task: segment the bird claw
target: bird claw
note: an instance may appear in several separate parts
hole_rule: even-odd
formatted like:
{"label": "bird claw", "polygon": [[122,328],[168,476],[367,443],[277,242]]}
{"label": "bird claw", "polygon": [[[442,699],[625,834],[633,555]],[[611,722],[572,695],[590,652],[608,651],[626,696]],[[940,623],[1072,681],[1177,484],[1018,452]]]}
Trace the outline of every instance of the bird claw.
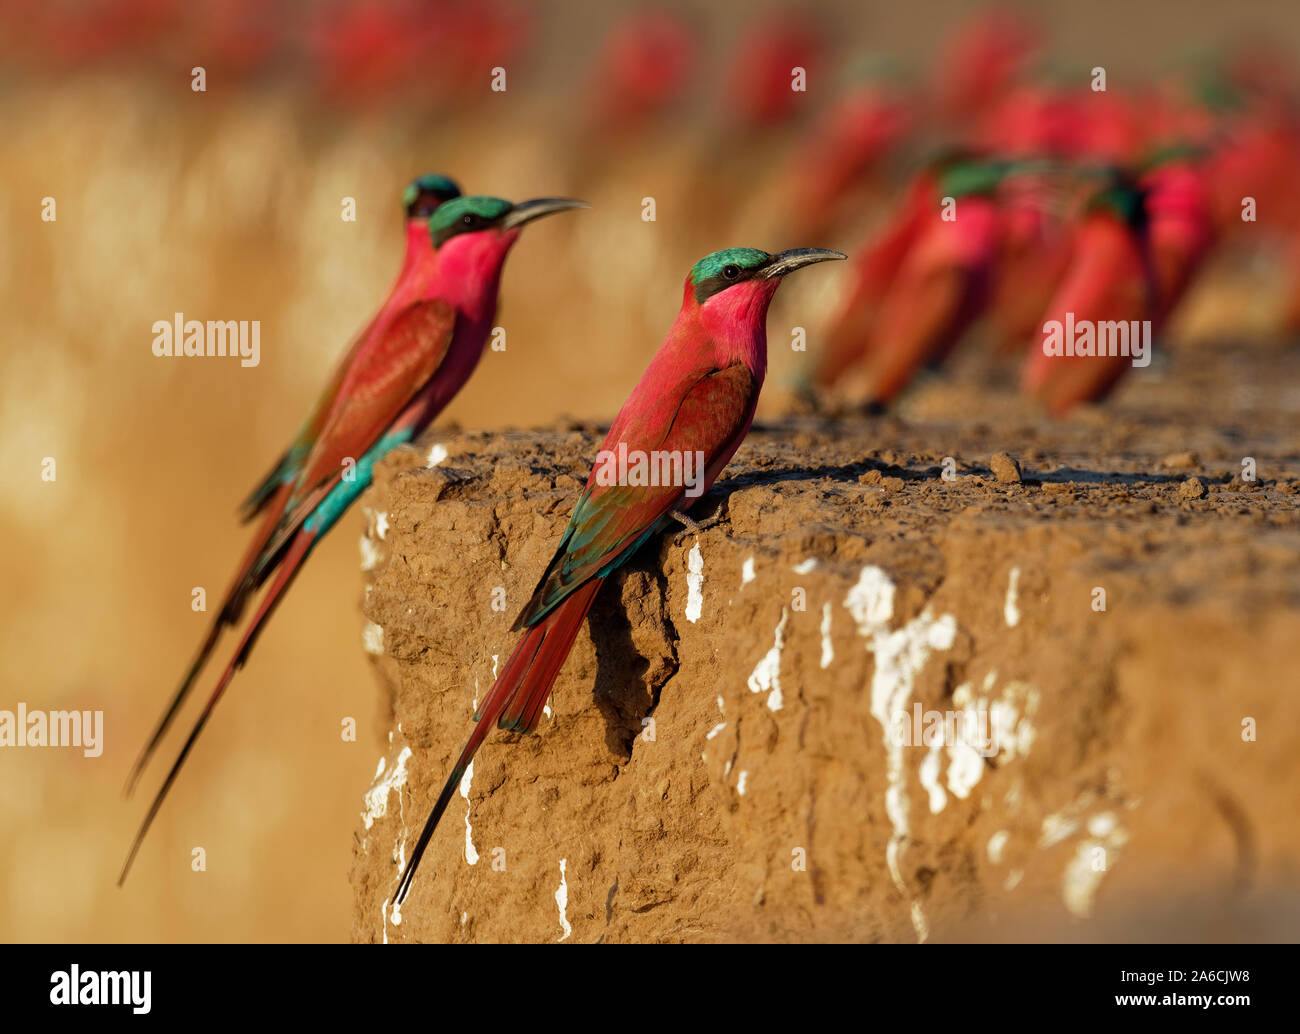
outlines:
{"label": "bird claw", "polygon": [[670,512],[670,516],[681,524],[685,530],[697,535],[721,522],[721,516],[716,514],[699,522],[680,511],[674,510]]}

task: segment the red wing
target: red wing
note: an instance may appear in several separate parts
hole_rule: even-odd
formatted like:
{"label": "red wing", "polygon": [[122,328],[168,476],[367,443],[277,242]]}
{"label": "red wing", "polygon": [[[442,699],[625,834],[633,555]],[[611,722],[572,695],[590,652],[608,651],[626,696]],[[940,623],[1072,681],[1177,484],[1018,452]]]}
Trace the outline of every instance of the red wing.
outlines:
{"label": "red wing", "polygon": [[284,522],[294,527],[309,514],[322,497],[321,492],[339,481],[344,459],[359,460],[393,423],[417,392],[430,380],[445,357],[454,330],[455,312],[445,301],[437,299],[413,303],[397,313],[393,319],[347,373],[312,450],[300,471]]}
{"label": "red wing", "polygon": [[[589,484],[577,505],[552,563],[516,623],[517,627],[535,622],[592,577],[612,569],[628,557],[668,512],[679,507],[685,498],[685,486],[678,484],[651,486]],[[702,375],[685,392],[668,426],[661,433],[635,420],[628,421],[621,434],[607,438],[604,447],[615,452],[622,441],[629,451],[703,454],[702,488],[708,485],[734,453],[751,420],[758,393],[758,384],[747,367],[737,364]]]}
{"label": "red wing", "polygon": [[264,510],[280,487],[295,480],[337,398],[341,386],[356,357],[366,346],[380,317],[375,315],[353,339],[341,359],[337,361],[328,381],[321,390],[306,420],[300,427],[291,444],[270,471],[252,491],[241,505],[240,520],[246,522]]}

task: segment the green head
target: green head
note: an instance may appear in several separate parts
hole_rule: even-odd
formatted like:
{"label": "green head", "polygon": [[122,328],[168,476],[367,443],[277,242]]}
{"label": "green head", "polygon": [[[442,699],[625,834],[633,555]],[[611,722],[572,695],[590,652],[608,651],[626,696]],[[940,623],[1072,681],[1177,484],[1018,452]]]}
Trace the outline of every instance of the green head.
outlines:
{"label": "green head", "polygon": [[775,254],[752,248],[730,248],[713,253],[700,260],[691,268],[690,279],[697,304],[702,304],[711,297],[738,284],[759,281],[775,281],[797,268],[820,261],[847,258],[842,253],[820,249],[794,249]]}
{"label": "green head", "polygon": [[1208,155],[1207,147],[1180,140],[1165,143],[1150,150],[1137,168],[1138,173],[1147,173],[1169,164],[1201,160]]}
{"label": "green head", "polygon": [[403,194],[403,205],[408,219],[426,218],[435,212],[445,202],[460,197],[461,191],[457,184],[448,177],[437,174],[429,174],[418,177],[407,186]]}
{"label": "green head", "polygon": [[975,160],[958,160],[945,168],[940,177],[939,188],[941,195],[956,198],[972,196],[985,196],[995,193],[1007,172],[1007,166],[1003,163]]}
{"label": "green head", "polygon": [[965,155],[954,155],[936,168],[938,176],[938,191],[941,197],[991,196],[997,193],[1002,184],[1013,178],[1029,175],[1042,175],[1060,171],[1061,166],[1052,159],[1036,158],[1023,158],[1011,160],[990,159]]}
{"label": "green head", "polygon": [[456,197],[439,207],[429,220],[430,232],[435,247],[440,247],[447,241],[459,235],[487,230],[509,231],[540,217],[569,209],[588,207],[585,202],[564,198],[542,198],[516,203],[489,196]]}

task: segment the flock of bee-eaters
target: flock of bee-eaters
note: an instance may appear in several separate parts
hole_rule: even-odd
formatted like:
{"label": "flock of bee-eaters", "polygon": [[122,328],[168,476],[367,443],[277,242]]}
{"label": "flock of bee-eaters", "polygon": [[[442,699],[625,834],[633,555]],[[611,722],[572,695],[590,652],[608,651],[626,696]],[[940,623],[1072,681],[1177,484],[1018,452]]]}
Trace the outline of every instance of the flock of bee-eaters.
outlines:
{"label": "flock of bee-eaters", "polygon": [[[238,624],[251,596],[272,580],[137,832],[119,881],[125,879],[138,848],[216,705],[314,546],[370,484],[374,464],[396,446],[415,440],[465,384],[482,356],[496,311],[499,282],[506,257],[528,221],[586,205],[563,197],[513,203],[490,196],[462,196],[457,184],[443,175],[415,179],[406,192],[406,254],[397,280],[379,312],[353,343],[293,441],[244,503],[243,517],[261,522],[198,653],[132,770],[127,788],[133,788],[211,656],[224,629]],[[783,277],[805,265],[846,257],[835,250],[797,249],[773,254],[750,248],[730,248],[700,259],[687,276],[681,310],[666,339],[612,424],[603,449],[705,456],[704,491],[731,459],[751,425],[767,368],[766,319],[768,306]],[[394,902],[402,903],[432,834],[468,764],[493,724],[512,731],[532,731],[601,583],[667,521],[694,522],[682,512],[695,501],[684,484],[638,485],[598,482],[594,468],[551,562],[513,627],[524,633],[474,716],[476,725],[440,794],[402,876]]]}
{"label": "flock of bee-eaters", "polygon": [[[996,20],[962,65],[978,73],[953,96],[972,98],[973,130],[917,167],[891,214],[856,253],[805,388],[818,405],[887,406],[919,372],[944,360],[977,322],[989,330],[996,350],[1024,353],[1020,385],[1055,415],[1105,397],[1133,364],[1129,355],[1051,354],[1042,345],[1047,325],[1143,324],[1158,334],[1215,245],[1254,222],[1257,203],[1275,226],[1300,238],[1300,204],[1292,199],[1300,158],[1300,124],[1293,101],[1240,69],[1237,82],[1255,101],[1230,123],[1205,106],[1009,82],[1003,68],[1017,53],[1011,30]],[[471,377],[491,331],[503,265],[525,223],[585,205],[562,197],[512,203],[489,196],[464,196],[452,179],[428,174],[405,191],[405,255],[399,276],[378,314],[356,339],[288,448],[244,503],[242,516],[258,528],[196,656],[129,776],[134,788],[227,629],[238,625],[250,601],[270,582],[131,844],[121,880],[215,706],[313,548],[370,483],[374,464],[393,448],[414,441]],[[767,308],[783,277],[802,266],[847,256],[832,250],[731,248],[705,256],[689,270],[677,319],[609,429],[601,450],[703,454],[705,491],[736,452],[751,426],[767,367]],[[608,484],[593,469],[555,553],[514,625],[520,639],[474,716],[475,725],[434,805],[392,899],[401,904],[437,825],[474,754],[492,728],[531,732],[602,582],[673,519],[692,527],[686,485]],[[828,216],[908,132],[910,103],[872,85],[847,97],[830,129],[804,149],[814,159],[793,203],[800,233],[821,235]],[[1291,260],[1300,275],[1300,244]]]}

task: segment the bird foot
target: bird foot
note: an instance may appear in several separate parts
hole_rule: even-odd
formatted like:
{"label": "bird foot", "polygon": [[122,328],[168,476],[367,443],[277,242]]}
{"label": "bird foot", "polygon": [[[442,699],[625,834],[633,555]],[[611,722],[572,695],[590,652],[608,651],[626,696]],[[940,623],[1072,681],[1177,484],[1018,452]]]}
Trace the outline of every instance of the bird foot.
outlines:
{"label": "bird foot", "polygon": [[721,522],[721,516],[717,514],[702,521],[697,521],[678,510],[670,511],[670,516],[681,524],[688,531],[697,535]]}

